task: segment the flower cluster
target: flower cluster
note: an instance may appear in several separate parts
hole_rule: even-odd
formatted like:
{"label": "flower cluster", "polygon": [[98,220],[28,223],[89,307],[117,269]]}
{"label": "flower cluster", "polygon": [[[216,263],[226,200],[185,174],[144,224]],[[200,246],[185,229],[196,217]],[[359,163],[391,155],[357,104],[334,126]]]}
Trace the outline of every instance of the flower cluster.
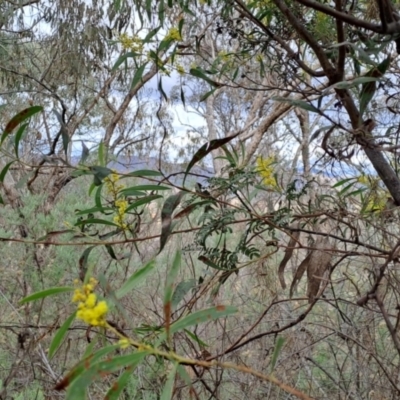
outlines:
{"label": "flower cluster", "polygon": [[119,183],[118,182],[120,178],[118,174],[114,171],[113,173],[104,179],[105,184],[106,188],[108,194],[112,196],[114,201],[114,205],[116,209],[116,214],[113,219],[114,223],[124,230],[125,230],[129,227],[125,221],[126,217],[126,211],[128,207],[128,203],[124,196],[119,196],[120,189],[121,191],[125,186]]}
{"label": "flower cluster", "polygon": [[256,172],[262,177],[262,181],[266,186],[277,187],[277,183],[275,178],[274,175],[274,169],[273,165],[276,161],[274,157],[273,156],[266,158],[261,157],[263,156],[259,156],[256,161],[257,167]]}
{"label": "flower cluster", "polygon": [[143,49],[143,43],[141,39],[139,37],[135,36],[130,36],[125,33],[124,33],[119,36],[119,40],[123,48],[123,49],[138,53],[142,53]]}
{"label": "flower cluster", "polygon": [[101,326],[105,327],[107,324],[105,317],[108,311],[108,307],[106,301],[98,301],[96,294],[94,293],[94,289],[98,282],[93,278],[91,278],[88,283],[76,289],[73,296],[72,301],[78,304],[77,318],[82,320],[88,324],[94,326]]}
{"label": "flower cluster", "polygon": [[177,64],[176,66],[176,70],[180,75],[184,75],[185,74],[185,70],[183,66],[181,64]]}
{"label": "flower cluster", "polygon": [[164,40],[170,40],[177,41],[181,41],[182,39],[181,35],[178,28],[170,28]]}
{"label": "flower cluster", "polygon": [[121,228],[125,230],[128,226],[124,221],[126,217],[126,212],[128,205],[128,201],[124,198],[120,198],[116,200],[115,201],[114,205],[115,203],[116,210],[117,208],[116,214],[113,219],[114,223],[115,223]]}

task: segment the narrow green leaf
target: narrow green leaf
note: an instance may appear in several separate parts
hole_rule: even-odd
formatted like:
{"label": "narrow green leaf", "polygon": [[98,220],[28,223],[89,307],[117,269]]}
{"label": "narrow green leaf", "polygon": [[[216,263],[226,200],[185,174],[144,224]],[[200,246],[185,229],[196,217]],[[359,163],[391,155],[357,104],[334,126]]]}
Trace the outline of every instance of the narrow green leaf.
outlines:
{"label": "narrow green leaf", "polygon": [[358,178],[348,178],[341,180],[332,186],[332,188],[335,188],[341,186],[346,183],[352,180],[356,180]]}
{"label": "narrow green leaf", "polygon": [[190,279],[185,281],[181,281],[176,287],[172,296],[172,301],[171,299],[172,305],[172,309],[174,309],[183,299],[188,292],[195,287],[196,287],[196,280],[194,279]]}
{"label": "narrow green leaf", "polygon": [[172,230],[172,215],[174,211],[181,201],[183,197],[188,193],[181,191],[179,193],[169,196],[164,203],[161,214],[162,227],[161,231],[160,240],[160,248],[159,253],[162,251],[167,242]]}
{"label": "narrow green leaf", "polygon": [[162,196],[160,195],[150,195],[152,196],[147,196],[136,201],[129,205],[126,211],[127,212],[129,211],[145,204],[147,204],[157,199],[162,198]]}
{"label": "narrow green leaf", "polygon": [[[112,352],[120,348],[120,345],[116,344],[118,345],[113,345],[104,347],[92,354],[91,353],[72,368],[70,372],[60,381],[59,381],[55,387],[55,390],[60,391],[65,389],[77,378],[92,365],[98,360],[103,357]],[[89,353],[87,351],[85,354]]]}
{"label": "narrow green leaf", "polygon": [[87,224],[100,224],[105,225],[114,226],[118,227],[118,225],[110,221],[101,219],[93,218],[91,219],[87,219],[82,221],[78,221],[74,226],[79,226]]}
{"label": "narrow green leaf", "polygon": [[276,96],[276,97],[271,98],[275,101],[287,103],[291,104],[292,106],[301,108],[308,111],[316,113],[321,114],[321,111],[317,108],[311,104],[305,101],[301,100],[288,98]]}
{"label": "narrow green leaf", "polygon": [[183,318],[172,324],[170,329],[172,334],[173,333],[180,331],[191,326],[196,325],[218,319],[235,313],[238,311],[237,307],[231,306],[222,306],[218,306],[198,311]]}
{"label": "narrow green leaf", "polygon": [[10,167],[14,162],[15,161],[12,161],[6,165],[2,170],[0,174],[0,182],[3,182],[8,171]]}
{"label": "narrow green leaf", "polygon": [[15,148],[15,152],[17,159],[19,156],[19,144],[22,137],[28,124],[29,123],[25,123],[19,128],[15,136],[15,140],[14,144]]}
{"label": "narrow green leaf", "polygon": [[117,260],[119,259],[117,257],[112,246],[108,244],[105,245],[105,246],[108,253],[111,257],[112,259]]}
{"label": "narrow green leaf", "polygon": [[285,341],[284,337],[278,336],[274,349],[274,350],[271,361],[271,373],[273,373],[279,354],[282,348]]}
{"label": "narrow green leaf", "polygon": [[[233,306],[225,306],[221,305],[214,307],[198,311],[180,319],[171,325],[169,331],[170,335],[177,332],[181,331],[189,327],[214,320],[234,314],[239,310]],[[160,335],[158,340],[158,344],[166,340],[167,336],[166,331]]]}
{"label": "narrow green leaf", "polygon": [[138,171],[134,171],[127,174],[120,178],[130,177],[134,177],[153,176],[162,176],[162,175],[159,171],[149,170],[136,170]]}
{"label": "narrow green leaf", "polygon": [[175,362],[169,374],[167,381],[161,394],[160,400],[172,400],[173,392],[173,388],[176,374],[179,364]]}
{"label": "narrow green leaf", "polygon": [[209,347],[209,345],[203,341],[195,334],[186,329],[184,329],[184,331],[190,338],[196,342],[202,347]]}
{"label": "narrow green leaf", "polygon": [[144,267],[134,272],[128,280],[116,291],[115,295],[117,299],[121,299],[123,297],[140,284],[150,272],[152,272],[155,266],[155,262],[156,261],[152,260],[147,263]]}
{"label": "narrow green leaf", "polygon": [[105,148],[104,143],[101,139],[99,146],[98,153],[98,157],[99,165],[103,167],[105,167],[106,163],[105,154]]}
{"label": "narrow green leaf", "polygon": [[84,251],[79,259],[78,264],[79,262],[79,275],[81,279],[86,281],[87,277],[88,268],[87,268],[89,256],[91,252],[96,246],[91,246],[84,250]]}
{"label": "narrow green leaf", "polygon": [[75,290],[75,288],[73,287],[58,287],[54,288],[50,288],[43,291],[37,292],[24,298],[20,301],[20,304],[23,304],[50,296],[67,292],[71,292]]}
{"label": "narrow green leaf", "polygon": [[160,77],[160,79],[158,81],[158,89],[161,93],[165,101],[168,101],[168,98],[163,88],[162,81],[162,77]]}
{"label": "narrow green leaf", "polygon": [[94,176],[99,177],[97,178],[101,181],[112,173],[112,170],[106,167],[100,166],[90,166],[89,169]]}
{"label": "narrow green leaf", "polygon": [[38,106],[35,106],[24,109],[13,117],[7,124],[4,130],[0,141],[0,145],[4,142],[5,138],[20,124],[35,114],[42,111],[44,107]]}
{"label": "narrow green leaf", "polygon": [[167,277],[166,282],[164,296],[164,306],[168,305],[170,312],[171,310],[171,305],[173,294],[173,290],[177,276],[178,275],[181,264],[181,251],[176,251],[174,259],[172,265],[169,269],[167,273]]}
{"label": "narrow green leaf", "polygon": [[73,381],[71,385],[69,386],[66,397],[67,400],[86,400],[86,389],[94,380],[98,379],[103,375],[107,375],[118,371],[122,368],[128,368],[132,371],[144,358],[149,352],[137,352],[135,353],[116,357],[106,360],[99,361],[93,364],[77,377]]}
{"label": "narrow green leaf", "polygon": [[209,78],[201,68],[197,67],[198,68],[191,68],[189,72],[192,76],[199,78],[205,81],[215,88],[217,88],[223,86],[219,83]]}
{"label": "narrow green leaf", "polygon": [[121,194],[122,192],[125,196],[125,193],[131,191],[131,190],[138,191],[150,191],[167,190],[171,190],[171,188],[169,187],[157,185],[136,185],[138,186],[134,186],[121,190]]}
{"label": "narrow green leaf", "polygon": [[133,372],[131,366],[130,368],[125,370],[114,383],[108,391],[105,397],[104,396],[104,400],[117,400],[121,398],[120,396],[123,394],[125,388],[128,384],[131,378],[132,378],[132,374]]}
{"label": "narrow green leaf", "polygon": [[138,56],[140,56],[140,54],[135,52],[128,52],[119,57],[112,68],[112,72],[116,71],[122,63],[127,62],[128,58],[134,58]]}
{"label": "narrow green leaf", "polygon": [[48,354],[50,359],[51,359],[61,344],[61,343],[65,336],[69,328],[74,320],[76,316],[76,312],[74,312],[62,325],[57,331],[50,345]]}
{"label": "narrow green leaf", "polygon": [[147,63],[146,63],[142,65],[136,71],[131,84],[131,88],[135,88],[139,83],[141,80],[145,69],[147,65]]}
{"label": "narrow green leaf", "polygon": [[204,101],[209,97],[215,93],[218,88],[213,88],[212,90],[208,91],[200,97],[199,102],[203,102]]}
{"label": "narrow green leaf", "polygon": [[224,145],[228,143],[232,140],[237,137],[239,133],[232,135],[225,138],[219,139],[214,139],[200,147],[200,148],[194,155],[188,165],[187,170],[186,168],[183,184],[184,184],[188,173],[195,164],[205,157],[212,151],[219,148]]}

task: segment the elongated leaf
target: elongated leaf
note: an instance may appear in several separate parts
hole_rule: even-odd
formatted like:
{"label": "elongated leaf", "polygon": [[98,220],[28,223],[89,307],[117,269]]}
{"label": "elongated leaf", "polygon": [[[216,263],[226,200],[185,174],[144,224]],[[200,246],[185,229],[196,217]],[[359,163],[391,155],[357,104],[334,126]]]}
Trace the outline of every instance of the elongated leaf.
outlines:
{"label": "elongated leaf", "polygon": [[[361,89],[359,101],[360,101],[360,113],[362,117],[368,105],[374,96],[376,91],[376,82],[368,82],[363,84]],[[366,73],[365,77],[374,78],[377,80],[383,76],[390,64],[391,59],[390,55],[385,59],[378,65]]]}
{"label": "elongated leaf", "polygon": [[165,288],[164,297],[164,308],[165,324],[165,328],[168,335],[169,329],[172,310],[172,303],[173,289],[181,264],[181,252],[177,251],[174,258],[171,268],[168,270]]}
{"label": "elongated leaf", "polygon": [[316,113],[321,114],[321,111],[317,108],[311,104],[307,102],[302,100],[294,99],[283,97],[275,96],[277,97],[273,97],[274,102],[275,101],[282,102],[291,104],[292,106],[301,108],[308,111]]}
{"label": "elongated leaf", "polygon": [[[214,307],[198,311],[180,319],[174,323],[170,327],[170,334],[176,333],[189,327],[214,320],[234,314],[239,310],[233,306],[227,306],[221,305]],[[166,340],[166,332],[160,335],[158,342],[160,343]]]}
{"label": "elongated leaf", "polygon": [[140,54],[135,52],[128,52],[119,57],[112,68],[112,72],[113,71],[117,70],[122,63],[127,62],[128,58],[134,58],[138,56],[140,56]]}
{"label": "elongated leaf", "polygon": [[274,371],[278,357],[285,341],[284,337],[278,336],[274,349],[274,350],[271,361],[271,373]]}
{"label": "elongated leaf", "polygon": [[179,204],[184,196],[186,195],[186,192],[180,191],[180,192],[171,196],[167,198],[163,206],[161,214],[162,223],[162,227],[160,239],[160,248],[159,253],[162,251],[171,233],[172,229],[172,216],[173,212]]}
{"label": "elongated leaf", "polygon": [[120,396],[122,395],[125,388],[129,382],[132,377],[132,367],[129,367],[131,368],[125,370],[113,384],[109,390],[104,398],[104,400],[117,400],[121,398]]}
{"label": "elongated leaf", "polygon": [[150,272],[152,272],[155,266],[155,262],[153,259],[144,266],[144,267],[134,272],[128,280],[116,291],[115,295],[117,299],[121,299],[123,297],[140,284],[146,277]]}
{"label": "elongated leaf", "polygon": [[108,176],[112,173],[112,170],[106,167],[100,166],[93,166],[89,167],[89,169],[94,176],[94,182],[95,186],[98,186],[102,184],[102,180]]}
{"label": "elongated leaf", "polygon": [[58,287],[54,288],[50,288],[43,291],[37,292],[24,298],[20,301],[20,304],[24,304],[28,302],[34,301],[50,296],[63,293],[70,292],[74,291],[76,289],[73,287]]}
{"label": "elongated leaf", "polygon": [[58,330],[53,339],[50,345],[49,350],[49,358],[51,359],[57,350],[60,346],[62,341],[67,333],[69,328],[74,320],[76,316],[76,312],[74,312],[63,324]]}
{"label": "elongated leaf", "polygon": [[152,196],[147,196],[136,201],[129,205],[126,211],[130,211],[130,210],[151,202],[162,197],[161,195],[150,195]]}
{"label": "elongated leaf", "polygon": [[82,146],[82,150],[81,157],[79,163],[79,164],[83,164],[89,156],[90,151],[89,150],[89,149],[83,141],[81,142]]}
{"label": "elongated leaf", "polygon": [[222,305],[198,311],[183,318],[171,325],[171,333],[177,332],[194,325],[197,325],[204,322],[208,322],[214,320],[234,314],[238,311],[237,307],[233,306],[227,306]]}
{"label": "elongated leaf", "polygon": [[184,332],[193,340],[198,343],[201,347],[206,348],[204,347],[209,347],[209,345],[203,341],[195,334],[186,329],[184,329]]}
{"label": "elongated leaf", "polygon": [[194,155],[189,163],[185,173],[183,184],[184,185],[187,175],[191,169],[194,165],[205,157],[212,151],[219,148],[224,145],[228,143],[232,140],[237,137],[239,133],[220,139],[215,139],[203,145]]}
{"label": "elongated leaf", "polygon": [[122,368],[128,368],[132,370],[141,362],[148,353],[149,352],[137,352],[135,353],[121,356],[98,362],[93,364],[84,372],[79,375],[71,384],[68,389],[66,397],[67,400],[86,400],[86,391],[89,385],[95,380],[118,371]]}
{"label": "elongated leaf", "polygon": [[110,221],[101,219],[93,218],[92,219],[82,220],[84,221],[79,221],[73,226],[79,226],[87,224],[97,224],[108,225],[118,227],[118,225]]}
{"label": "elongated leaf", "polygon": [[101,212],[103,213],[106,211],[111,211],[114,209],[110,207],[103,208],[101,207],[102,208],[96,207],[94,207],[89,209],[83,210],[79,210],[75,212],[75,215],[80,216],[78,215],[83,215],[97,212]]}
{"label": "elongated leaf", "polygon": [[89,355],[78,363],[60,382],[58,382],[54,389],[60,391],[65,389],[78,377],[86,370],[98,360],[103,357],[112,352],[120,348],[120,345],[113,345],[104,347],[99,350],[93,354]]}
{"label": "elongated leaf", "polygon": [[223,85],[209,78],[206,74],[202,69],[197,67],[198,68],[191,68],[189,72],[191,75],[201,79],[205,81],[214,87],[217,88],[222,86]]}
{"label": "elongated leaf", "polygon": [[131,88],[135,88],[139,83],[141,80],[145,69],[147,65],[147,63],[145,63],[136,70],[138,71],[136,71],[131,84]]}
{"label": "elongated leaf", "polygon": [[176,220],[186,216],[193,212],[195,209],[204,205],[212,203],[212,201],[210,200],[205,200],[194,203],[190,205],[178,213],[174,216],[174,220]]}
{"label": "elongated leaf", "polygon": [[105,152],[104,142],[102,140],[99,145],[98,154],[98,158],[99,164],[100,166],[105,167],[106,163]]}
{"label": "elongated leaf", "polygon": [[4,182],[5,177],[10,167],[14,162],[15,161],[12,161],[6,165],[2,170],[0,174],[0,182]]}
{"label": "elongated leaf", "polygon": [[135,177],[152,176],[162,176],[162,175],[159,171],[149,170],[137,170],[124,175],[124,177]]}
{"label": "elongated leaf", "polygon": [[171,190],[171,188],[169,187],[157,185],[139,185],[131,187],[121,190],[121,193],[125,195],[131,191],[152,191],[167,190]]}
{"label": "elongated leaf", "polygon": [[173,388],[176,374],[177,370],[179,364],[175,362],[168,376],[167,382],[166,383],[161,394],[160,400],[171,400],[173,395]]}
{"label": "elongated leaf", "polygon": [[19,156],[19,144],[22,137],[28,124],[29,123],[25,123],[19,128],[15,136],[15,140],[14,144],[15,148],[15,152],[17,159]]}
{"label": "elongated leaf", "polygon": [[178,284],[175,289],[174,294],[173,292],[171,303],[172,301],[172,309],[174,309],[183,299],[188,292],[195,287],[196,287],[196,280],[194,279],[188,279],[190,280],[183,281]]}
{"label": "elongated leaf", "polygon": [[348,178],[341,180],[332,186],[332,188],[335,188],[341,186],[346,183],[352,180],[356,180],[358,178]]}
{"label": "elongated leaf", "polygon": [[38,106],[34,106],[25,109],[20,112],[11,119],[7,124],[4,130],[1,138],[0,145],[4,142],[5,138],[20,124],[35,114],[42,111],[44,107]]}
{"label": "elongated leaf", "polygon": [[208,91],[200,97],[199,102],[203,102],[204,101],[209,97],[215,93],[218,88],[213,88],[212,90]]}
{"label": "elongated leaf", "polygon": [[208,258],[206,256],[202,255],[198,257],[198,260],[203,262],[204,263],[208,266],[215,269],[225,271],[226,269],[219,266]]}
{"label": "elongated leaf", "polygon": [[132,364],[129,365],[126,369],[126,370],[118,379],[112,386],[105,396],[104,400],[118,400],[125,387],[129,382],[130,377],[131,378],[134,368],[141,362],[144,357],[145,356],[141,357],[137,357]]}

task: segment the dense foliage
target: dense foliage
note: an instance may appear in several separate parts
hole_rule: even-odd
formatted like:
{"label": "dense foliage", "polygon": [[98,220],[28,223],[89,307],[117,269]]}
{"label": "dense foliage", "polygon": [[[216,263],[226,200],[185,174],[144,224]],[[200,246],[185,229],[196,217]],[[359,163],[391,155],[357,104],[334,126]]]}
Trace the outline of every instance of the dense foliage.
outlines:
{"label": "dense foliage", "polygon": [[17,1],[5,0],[0,3],[0,154],[2,271],[0,340],[2,361],[0,398],[135,399],[205,398],[295,399],[397,399],[400,394],[399,228],[400,185],[399,168],[399,74],[400,28],[397,2],[386,0],[325,1],[303,0],[187,0]]}

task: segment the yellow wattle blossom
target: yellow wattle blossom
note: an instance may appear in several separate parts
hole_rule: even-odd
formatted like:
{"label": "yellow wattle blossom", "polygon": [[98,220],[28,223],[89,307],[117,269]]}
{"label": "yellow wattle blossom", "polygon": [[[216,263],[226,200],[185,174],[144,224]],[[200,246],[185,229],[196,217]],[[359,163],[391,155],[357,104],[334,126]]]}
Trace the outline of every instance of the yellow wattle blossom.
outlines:
{"label": "yellow wattle blossom", "polygon": [[107,190],[107,193],[116,197],[116,196],[120,190],[122,190],[125,186],[121,184],[117,183],[120,179],[120,175],[115,171],[113,171],[113,173],[108,176],[109,177],[104,178],[105,185]]}
{"label": "yellow wattle blossom", "polygon": [[263,158],[262,156],[258,156],[256,161],[256,165],[257,165],[256,171],[262,178],[262,182],[267,186],[275,187],[276,188],[278,186],[275,178],[273,174],[274,174],[274,169],[273,164],[276,162],[275,157],[271,156],[267,158]]}
{"label": "yellow wattle blossom", "polygon": [[108,311],[108,306],[106,301],[98,301],[97,296],[94,292],[97,282],[94,278],[91,278],[88,283],[76,289],[73,296],[72,302],[78,303],[77,318],[82,320],[88,324],[94,326],[107,326],[107,322],[105,318]]}
{"label": "yellow wattle blossom", "polygon": [[123,48],[123,49],[138,53],[142,53],[143,49],[143,43],[141,39],[137,36],[129,36],[128,34],[124,33],[119,36],[119,40]]}
{"label": "yellow wattle blossom", "polygon": [[121,348],[124,349],[128,348],[130,345],[131,344],[128,338],[123,338],[118,341],[120,342],[118,342]]}
{"label": "yellow wattle blossom", "polygon": [[119,193],[125,186],[119,183],[120,175],[118,175],[116,171],[112,171],[114,172],[104,179],[105,184],[106,188],[108,194],[112,196],[116,210],[116,214],[113,218],[114,223],[124,230],[125,230],[129,227],[125,221],[126,217],[126,211],[128,207],[128,203],[124,196],[119,196]]}
{"label": "yellow wattle blossom", "polygon": [[128,227],[124,220],[126,217],[126,211],[128,207],[128,203],[126,199],[124,198],[120,198],[115,201],[115,207],[117,208],[117,212],[113,219],[114,223],[115,223],[120,227],[125,230]]}
{"label": "yellow wattle blossom", "polygon": [[180,75],[184,75],[185,74],[185,70],[183,66],[181,64],[177,64],[179,65],[176,65],[176,70]]}
{"label": "yellow wattle blossom", "polygon": [[178,28],[172,27],[174,28],[170,28],[164,40],[170,40],[177,41],[181,41],[182,39],[181,35]]}

